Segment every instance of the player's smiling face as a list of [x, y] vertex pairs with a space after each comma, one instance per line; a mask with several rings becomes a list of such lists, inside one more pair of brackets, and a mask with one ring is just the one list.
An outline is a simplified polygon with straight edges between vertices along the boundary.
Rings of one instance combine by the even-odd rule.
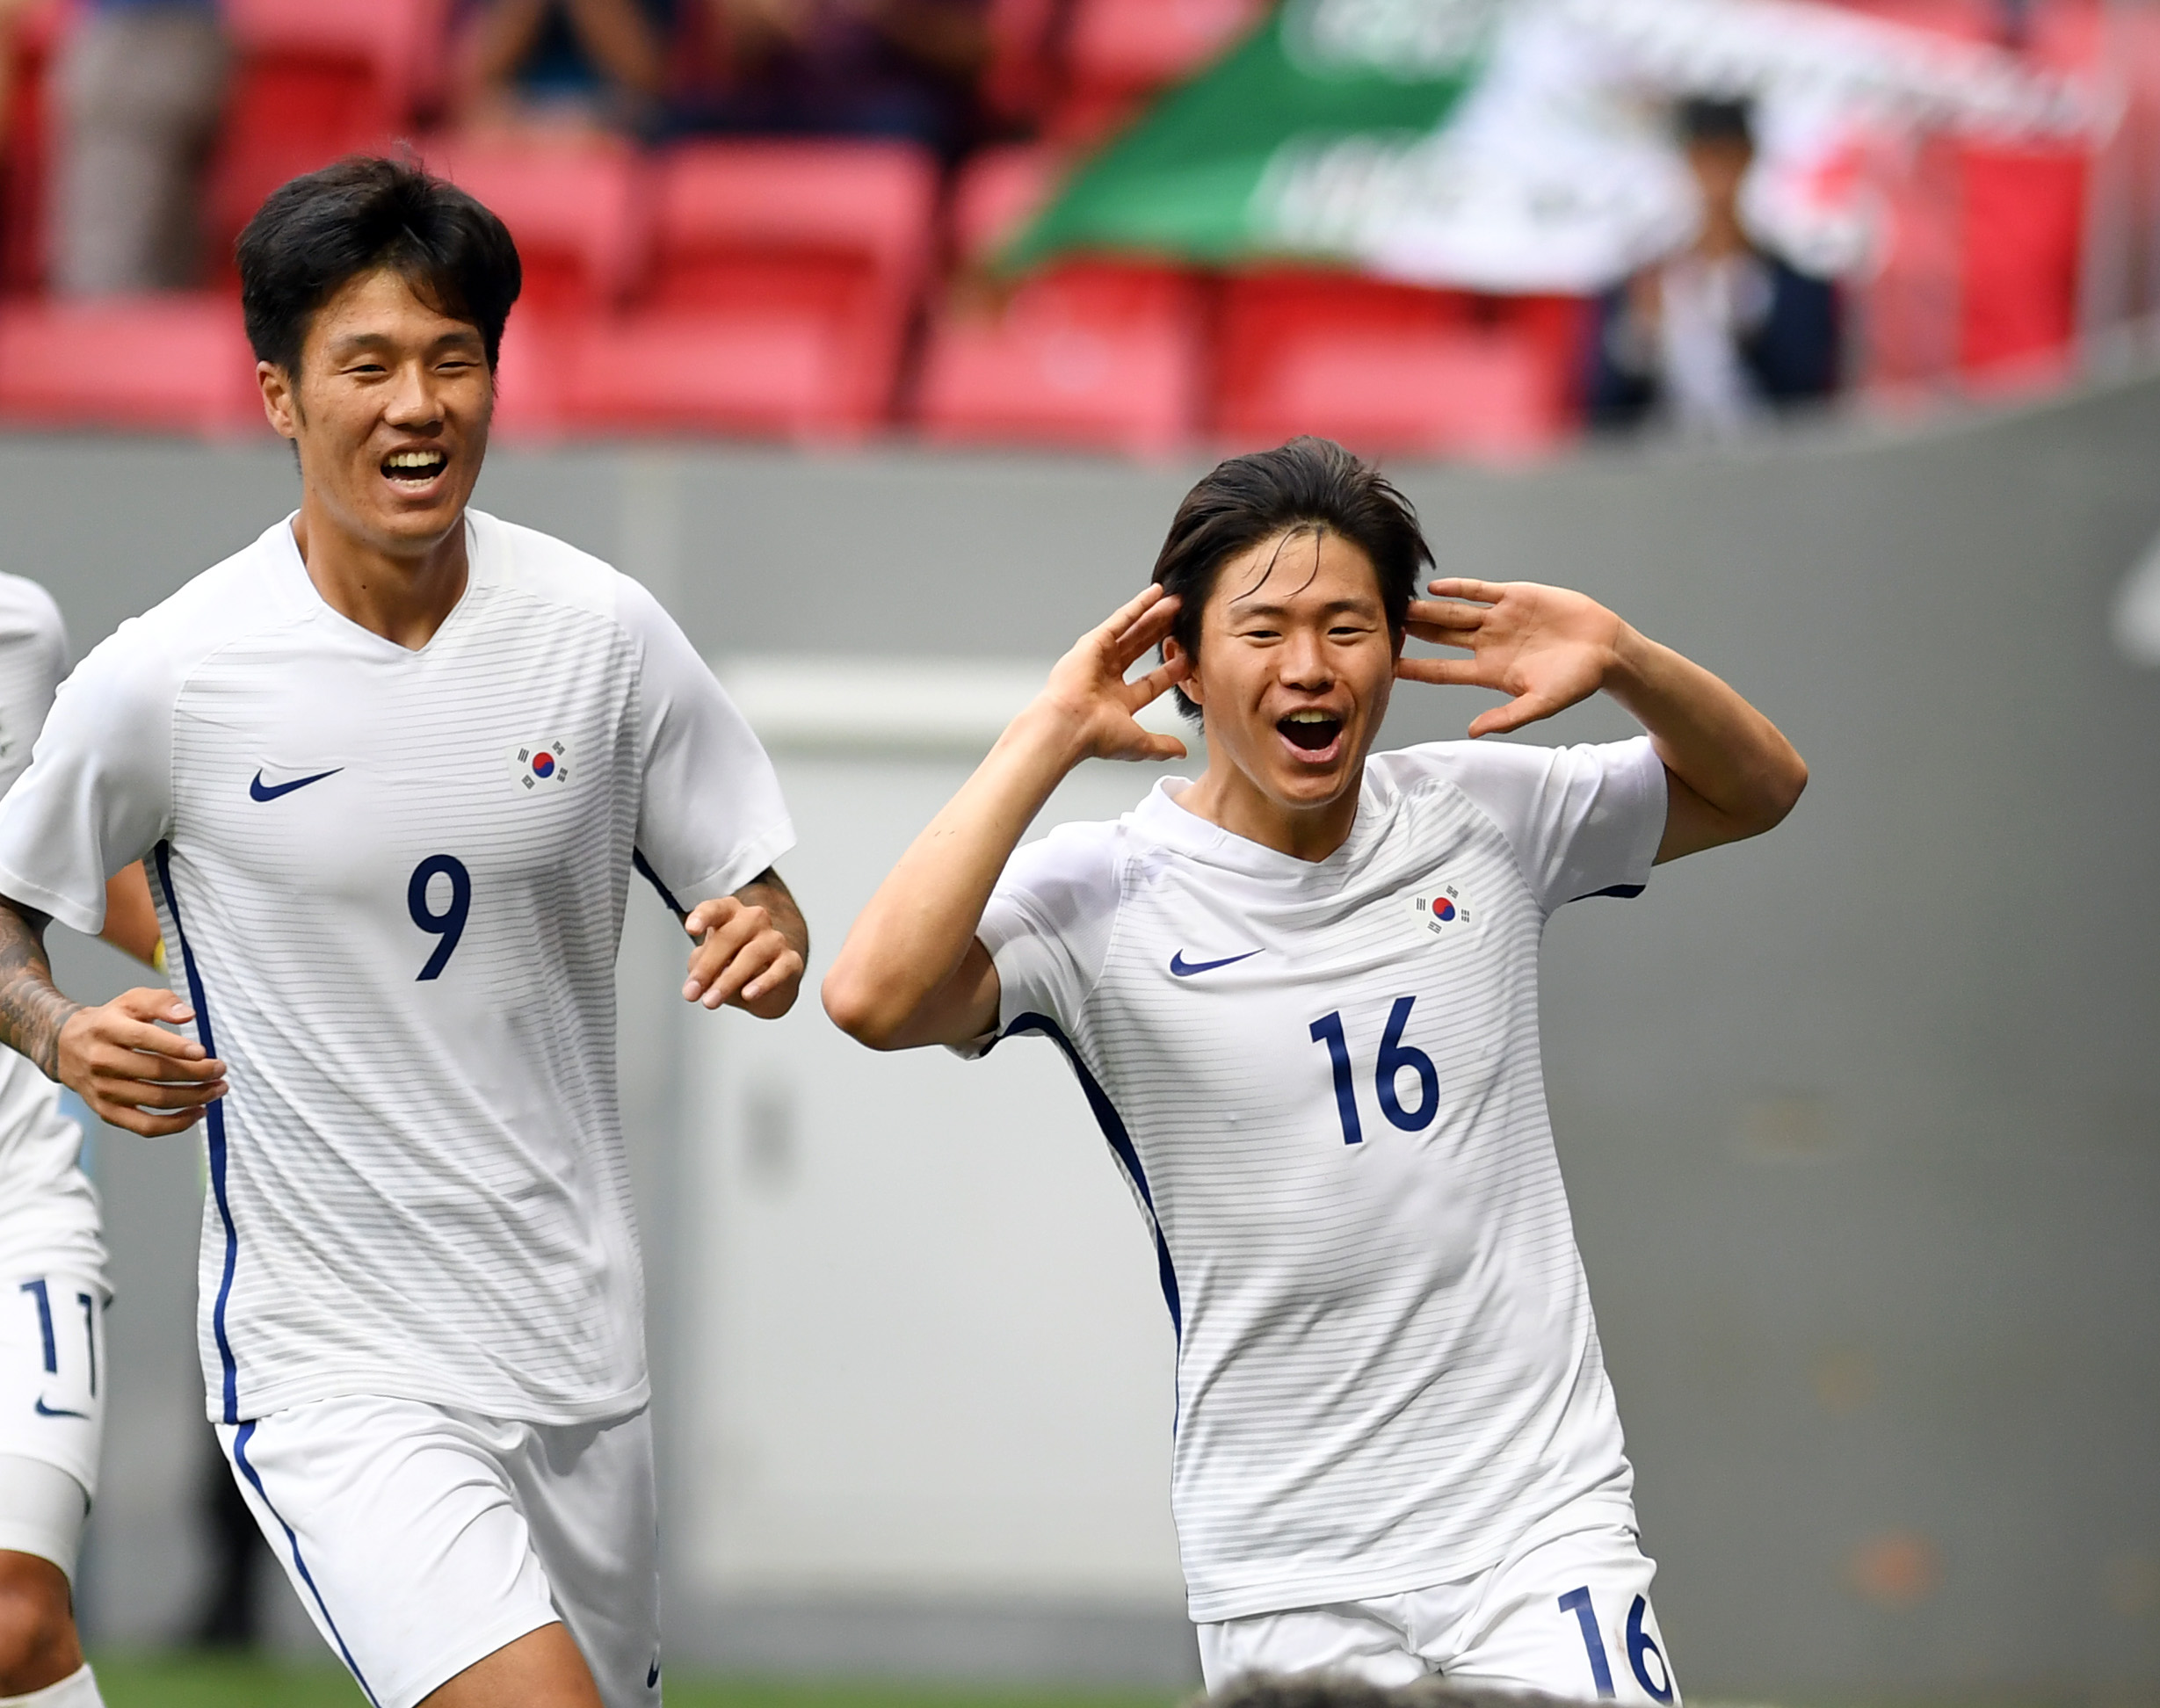
[[1361, 548], [1335, 532], [1307, 529], [1273, 537], [1222, 566], [1201, 614], [1200, 655], [1185, 691], [1201, 706], [1213, 785], [1232, 785], [1225, 761], [1254, 807], [1301, 816], [1355, 796], [1366, 757], [1386, 713], [1397, 649], [1387, 621], [1376, 571]]
[[479, 329], [431, 305], [399, 273], [385, 268], [350, 279], [315, 313], [303, 344], [297, 383], [265, 363], [260, 371], [273, 425], [297, 444], [304, 482], [314, 503], [355, 540], [395, 557], [427, 552], [459, 525], [484, 457], [494, 389]]

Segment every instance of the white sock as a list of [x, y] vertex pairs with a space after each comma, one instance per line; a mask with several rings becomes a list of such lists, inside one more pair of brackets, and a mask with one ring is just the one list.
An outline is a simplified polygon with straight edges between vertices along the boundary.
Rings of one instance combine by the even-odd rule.
[[0, 1708], [105, 1708], [90, 1665], [86, 1662], [75, 1673], [53, 1684], [29, 1694], [0, 1698]]

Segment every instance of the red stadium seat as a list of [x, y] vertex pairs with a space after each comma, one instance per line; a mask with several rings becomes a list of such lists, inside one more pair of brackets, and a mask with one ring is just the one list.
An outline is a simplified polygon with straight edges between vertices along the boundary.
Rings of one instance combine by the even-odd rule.
[[[1023, 280], [1000, 301], [993, 291], [957, 292], [932, 322], [917, 391], [915, 411], [924, 436], [940, 442], [1021, 440], [1163, 455], [1187, 444], [1195, 429], [1204, 338], [1201, 288], [1193, 278], [1166, 266], [1085, 261], [1062, 264]], [[1058, 157], [1040, 148], [1011, 148], [987, 153], [968, 168], [955, 192], [955, 241], [965, 260], [980, 264], [1040, 204], [1055, 181]]]
[[1075, 0], [1066, 52], [1068, 87], [1053, 129], [1068, 139], [1093, 139], [1115, 127], [1155, 91], [1200, 71], [1249, 32], [1269, 10], [1266, 0]]
[[0, 417], [17, 423], [229, 434], [266, 429], [237, 302], [221, 294], [190, 294], [66, 303], [18, 300], [0, 308]]
[[518, 308], [526, 316], [587, 314], [615, 306], [643, 269], [649, 232], [643, 162], [628, 145], [606, 137], [581, 137], [544, 141], [450, 138], [433, 141], [423, 150], [427, 168], [449, 178], [497, 214], [509, 228], [518, 250], [524, 280]]
[[1958, 360], [1965, 375], [1983, 386], [2052, 383], [2068, 376], [2073, 359], [2086, 213], [2087, 157], [2083, 151], [1966, 146], [1961, 152], [1964, 237], [1959, 308]]
[[227, 246], [269, 191], [296, 174], [316, 169], [350, 152], [387, 147], [394, 137], [410, 133], [417, 111], [435, 97], [448, 0], [226, 0], [221, 11], [236, 53], [225, 128], [213, 174], [210, 222], [221, 247]]
[[928, 152], [906, 143], [747, 141], [690, 144], [663, 158], [656, 170], [651, 270], [627, 314], [591, 327], [570, 387], [571, 410], [582, 425], [779, 432], [816, 438], [858, 438], [888, 415], [908, 322], [929, 265], [938, 169]]
[[1258, 447], [1308, 431], [1336, 438], [1360, 452], [1510, 460], [1548, 449], [1574, 430], [1584, 316], [1583, 305], [1566, 299], [1482, 299], [1343, 275], [1286, 271], [1250, 275], [1228, 281], [1222, 307], [1214, 428], [1239, 448]]

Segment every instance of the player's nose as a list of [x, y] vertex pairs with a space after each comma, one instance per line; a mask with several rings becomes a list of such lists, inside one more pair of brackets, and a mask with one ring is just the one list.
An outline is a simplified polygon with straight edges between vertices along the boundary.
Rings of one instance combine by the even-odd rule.
[[1308, 633], [1293, 633], [1280, 654], [1282, 680], [1286, 684], [1305, 690], [1323, 690], [1333, 684], [1333, 668], [1319, 637]]
[[401, 366], [385, 404], [384, 418], [390, 425], [405, 430], [438, 426], [443, 420], [444, 411], [439, 392], [425, 365], [416, 364]]

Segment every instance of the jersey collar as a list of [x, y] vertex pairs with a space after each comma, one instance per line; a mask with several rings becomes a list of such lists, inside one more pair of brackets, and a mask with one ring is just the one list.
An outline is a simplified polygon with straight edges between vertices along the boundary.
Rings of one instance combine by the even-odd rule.
[[264, 533], [259, 542], [269, 555], [280, 591], [294, 602], [295, 609], [394, 655], [405, 658], [425, 658], [465, 617], [476, 590], [500, 580], [498, 560], [499, 532], [492, 517], [468, 508], [464, 517], [468, 550], [468, 579], [464, 592], [426, 644], [416, 652], [358, 625], [327, 604], [308, 575], [294, 532], [297, 508]]
[[1359, 808], [1349, 836], [1341, 847], [1320, 862], [1305, 861], [1236, 835], [1179, 806], [1175, 797], [1191, 785], [1192, 780], [1180, 777], [1163, 778], [1127, 818], [1127, 826], [1149, 841], [1207, 865], [1263, 879], [1330, 884], [1360, 866], [1366, 852], [1384, 833], [1396, 809], [1394, 792], [1375, 772], [1368, 760], [1360, 785]]

